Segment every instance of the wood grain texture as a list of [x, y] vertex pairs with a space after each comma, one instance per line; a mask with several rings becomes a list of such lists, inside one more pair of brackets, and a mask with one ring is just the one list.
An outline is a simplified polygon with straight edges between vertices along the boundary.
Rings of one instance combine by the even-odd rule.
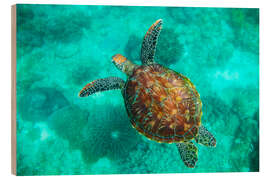
[[16, 175], [16, 150], [17, 146], [16, 135], [16, 71], [17, 73], [16, 68], [16, 5], [13, 5], [11, 8], [11, 54], [11, 84], [11, 92], [11, 138], [11, 170], [12, 174]]

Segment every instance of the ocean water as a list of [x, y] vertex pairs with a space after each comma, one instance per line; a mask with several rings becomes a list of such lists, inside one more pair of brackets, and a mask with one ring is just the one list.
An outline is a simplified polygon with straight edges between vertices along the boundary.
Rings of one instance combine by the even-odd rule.
[[[223, 172], [240, 172], [259, 171], [259, 9], [217, 8], [138, 7], [108, 6], [43, 5], [17, 5], [17, 175], [108, 174], [169, 173]], [[147, 139], [138, 133], [132, 127], [126, 112], [123, 99], [120, 90], [113, 90], [95, 94], [87, 98], [79, 98], [78, 93], [87, 83], [93, 80], [110, 76], [117, 76], [127, 80], [126, 75], [116, 69], [111, 62], [111, 57], [119, 52], [140, 65], [140, 50], [143, 37], [150, 25], [160, 18], [164, 20], [163, 29], [160, 35], [155, 58], [157, 62], [187, 76], [195, 85], [201, 97], [203, 105], [202, 123], [213, 133], [217, 140], [217, 148], [210, 148], [196, 144], [199, 150], [198, 154], [199, 159], [194, 169], [187, 168], [182, 161], [175, 144], [161, 144]]]

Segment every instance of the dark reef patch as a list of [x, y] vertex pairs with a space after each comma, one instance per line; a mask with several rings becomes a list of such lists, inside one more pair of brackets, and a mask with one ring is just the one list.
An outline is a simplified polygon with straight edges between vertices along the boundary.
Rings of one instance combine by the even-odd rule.
[[32, 121], [37, 122], [42, 121], [46, 121], [51, 113], [60, 109], [65, 106], [69, 105], [68, 101], [61, 92], [53, 88], [43, 88], [39, 87], [41, 88], [36, 88], [28, 91], [24, 94], [18, 102], [18, 111], [19, 115], [21, 115], [22, 119], [26, 121]]
[[90, 82], [95, 77], [97, 77], [99, 70], [97, 68], [85, 66], [86, 65], [81, 65], [76, 67], [72, 70], [72, 71], [69, 78], [66, 79], [67, 83], [71, 83], [70, 82], [73, 84], [83, 86]]
[[91, 27], [91, 23], [89, 15], [83, 11], [77, 9], [77, 11], [68, 11], [60, 6], [55, 6], [53, 11], [46, 11], [46, 9], [50, 9], [50, 6], [44, 6], [44, 10], [39, 12], [39, 8], [30, 8], [26, 5], [19, 5], [18, 12], [17, 28], [18, 30], [17, 38], [19, 46], [25, 49], [31, 49], [36, 47], [40, 47], [47, 43], [55, 42], [60, 43], [69, 43], [76, 42], [82, 38], [84, 29], [87, 29]]
[[[218, 119], [223, 121], [223, 124], [228, 124], [230, 120], [230, 107], [226, 104], [216, 95], [210, 95], [208, 96], [204, 96], [201, 98], [203, 103], [203, 114], [202, 119], [203, 117], [203, 122], [201, 123], [204, 123], [204, 120], [210, 124], [214, 124], [218, 122], [215, 121]], [[226, 116], [223, 115], [227, 114], [226, 115]]]
[[34, 18], [34, 13], [33, 8], [32, 8], [29, 6], [19, 5], [19, 8], [16, 9], [17, 17], [16, 21], [17, 25], [18, 26], [20, 27], [21, 25]]
[[191, 8], [175, 7], [167, 7], [166, 9], [169, 16], [176, 21], [177, 24], [181, 23], [182, 24], [189, 24], [187, 23], [193, 21], [195, 16], [194, 15], [194, 10], [196, 10]]
[[259, 172], [259, 158], [260, 160], [259, 155], [259, 138], [257, 138], [257, 140], [252, 142], [253, 148], [253, 152], [252, 150], [249, 154], [250, 159], [249, 161], [250, 171], [253, 172]]
[[49, 121], [48, 126], [52, 129], [61, 137], [68, 140], [72, 148], [79, 149], [82, 142], [82, 140], [83, 136], [82, 136], [84, 128], [87, 124], [88, 118], [88, 112], [80, 109], [79, 107], [75, 106], [72, 105], [61, 109], [52, 114]]
[[178, 41], [178, 37], [180, 37], [180, 34], [176, 33], [174, 29], [170, 28], [163, 28], [161, 32], [159, 38], [159, 40], [157, 44], [157, 48], [155, 57], [156, 61], [166, 66], [168, 66], [175, 63], [180, 60], [184, 52], [184, 46]]
[[236, 9], [228, 9], [229, 13], [229, 17], [227, 21], [227, 22], [231, 27], [233, 31], [234, 35], [234, 37], [233, 42], [235, 46], [240, 48], [246, 51], [249, 51], [258, 54], [259, 52], [259, 9], [238, 8], [234, 8]]
[[[254, 114], [258, 111], [259, 105], [259, 89], [255, 87], [249, 86], [246, 88], [235, 88], [234, 90], [230, 90], [232, 91], [231, 94], [232, 99], [230, 105], [231, 103], [231, 112], [236, 114], [238, 115], [240, 119], [247, 118], [253, 118]], [[242, 123], [245, 124], [244, 120]]]
[[126, 57], [131, 60], [135, 62], [140, 62], [141, 45], [143, 40], [144, 39], [137, 37], [139, 36], [133, 35], [132, 34], [129, 38], [124, 50], [125, 54]]
[[153, 142], [149, 140], [144, 141], [139, 143], [135, 150], [131, 151], [128, 157], [127, 157], [116, 162], [121, 165], [119, 167], [119, 172], [126, 174], [126, 173], [131, 174], [146, 174], [159, 173], [182, 172], [183, 168], [180, 163], [181, 163], [181, 159], [177, 150], [175, 144], [165, 144]]
[[121, 159], [126, 157], [129, 153], [137, 144], [140, 140], [140, 135], [134, 130], [132, 128], [126, 113], [120, 107], [112, 105], [106, 108], [106, 107], [98, 105], [99, 106], [95, 106], [96, 111], [90, 112], [83, 110], [76, 106], [70, 106], [62, 109], [54, 113], [51, 117], [49, 123], [49, 127], [55, 131], [59, 136], [68, 140], [72, 148], [80, 150], [84, 159], [87, 163], [96, 162], [99, 158], [106, 157], [113, 160]]
[[82, 12], [78, 11], [73, 13], [65, 14], [61, 15], [56, 18], [53, 19], [49, 19], [47, 24], [44, 24], [45, 32], [47, 37], [49, 41], [55, 41], [65, 43], [76, 42], [82, 38], [84, 28], [90, 28], [90, 17], [86, 14]]
[[129, 119], [125, 110], [121, 106], [117, 106], [110, 104], [112, 105], [100, 106], [95, 106], [96, 111], [90, 113], [88, 119], [88, 123], [86, 127], [84, 143], [82, 145], [82, 150], [85, 161], [94, 161], [101, 157], [107, 157], [112, 160], [125, 159], [129, 155], [130, 151], [136, 147], [139, 142], [141, 142], [141, 137], [132, 127]]

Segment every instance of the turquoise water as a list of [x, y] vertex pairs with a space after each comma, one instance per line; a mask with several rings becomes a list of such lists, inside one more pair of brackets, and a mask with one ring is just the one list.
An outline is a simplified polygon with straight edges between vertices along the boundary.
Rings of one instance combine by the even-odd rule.
[[[236, 172], [259, 171], [259, 9], [215, 8], [190, 8], [85, 6], [17, 5], [17, 175], [101, 174], [158, 173], [230, 172]], [[118, 76], [126, 80], [126, 76], [112, 65], [111, 58], [115, 53], [120, 53], [139, 64], [140, 50], [142, 39], [151, 24], [161, 17], [164, 22], [158, 45], [156, 55], [156, 61], [190, 78], [197, 88], [202, 98], [203, 110], [202, 122], [215, 136], [217, 140], [216, 149], [198, 145], [199, 153], [199, 159], [194, 169], [187, 168], [181, 160], [176, 146], [172, 144], [160, 144], [149, 140], [139, 134], [132, 128], [126, 113], [122, 96], [119, 90], [98, 93], [87, 98], [79, 98], [78, 93], [84, 85], [95, 79], [111, 76]]]

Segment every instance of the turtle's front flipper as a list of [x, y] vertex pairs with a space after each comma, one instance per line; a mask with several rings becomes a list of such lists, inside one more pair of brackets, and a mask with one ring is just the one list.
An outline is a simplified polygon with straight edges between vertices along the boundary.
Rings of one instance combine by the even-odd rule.
[[181, 158], [186, 166], [190, 168], [194, 168], [198, 159], [198, 150], [196, 146], [191, 142], [181, 142], [183, 143], [178, 143], [176, 144], [181, 157]]
[[95, 80], [89, 83], [79, 92], [79, 96], [81, 97], [85, 97], [95, 93], [98, 92], [109, 90], [117, 89], [121, 89], [124, 85], [125, 83], [121, 78], [115, 77], [107, 77], [109, 78], [99, 79]]
[[199, 129], [198, 135], [195, 137], [195, 141], [200, 144], [207, 146], [214, 147], [216, 146], [216, 140], [214, 136], [203, 126], [200, 126]]
[[141, 53], [141, 58], [142, 64], [147, 65], [152, 64], [154, 61], [154, 57], [157, 43], [158, 37], [160, 33], [162, 26], [162, 21], [163, 20], [159, 19], [150, 27], [145, 36], [142, 44]]

